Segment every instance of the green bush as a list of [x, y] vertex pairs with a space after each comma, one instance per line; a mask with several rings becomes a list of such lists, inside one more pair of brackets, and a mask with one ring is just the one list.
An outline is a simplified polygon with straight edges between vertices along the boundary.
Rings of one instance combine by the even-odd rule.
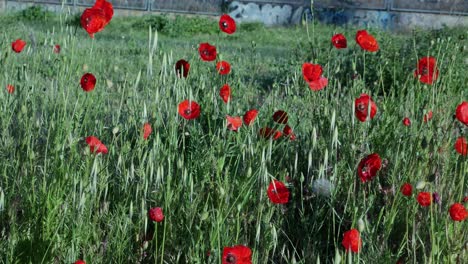
[[147, 29], [150, 25], [152, 29], [155, 29], [160, 32], [164, 31], [165, 27], [169, 24], [169, 20], [167, 16], [165, 15], [150, 15], [142, 18], [133, 23], [132, 26], [135, 29], [143, 29], [141, 28]]
[[21, 11], [20, 15], [22, 19], [30, 21], [43, 22], [48, 20], [52, 18], [53, 17], [53, 13], [47, 10], [45, 10], [40, 6], [31, 6]]

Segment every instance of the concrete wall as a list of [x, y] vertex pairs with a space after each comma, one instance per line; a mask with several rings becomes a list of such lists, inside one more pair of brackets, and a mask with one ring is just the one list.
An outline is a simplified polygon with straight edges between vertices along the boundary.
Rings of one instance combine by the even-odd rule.
[[358, 10], [347, 10], [323, 9], [323, 10], [315, 13], [318, 20], [324, 23], [343, 25], [350, 24], [365, 27], [375, 27], [392, 30], [406, 30], [414, 28], [438, 29], [444, 26], [452, 27], [455, 26], [468, 26], [468, 16], [450, 15], [445, 15], [426, 13], [398, 12], [390, 11]]
[[[379, 0], [370, 2], [361, 0], [354, 1], [342, 0], [327, 0], [321, 1], [319, 0], [315, 3], [320, 3], [319, 7], [315, 8], [313, 13], [319, 21], [326, 23], [342, 25], [349, 24], [354, 25], [376, 27], [387, 29], [409, 29], [417, 27], [428, 28], [440, 28], [444, 26], [468, 26], [468, 16], [407, 12], [391, 11], [390, 2], [383, 0]], [[311, 10], [307, 6], [284, 4], [275, 4], [263, 3], [256, 1], [252, 2], [246, 1], [233, 1], [228, 4], [229, 14], [239, 22], [261, 22], [267, 25], [299, 23], [304, 15], [311, 16]], [[436, 5], [440, 6], [448, 1], [455, 3], [460, 3], [462, 8], [467, 2], [457, 2], [458, 0], [430, 0], [433, 1], [441, 1]], [[380, 10], [370, 10], [365, 8], [374, 8]], [[420, 2], [414, 2], [420, 6]], [[468, 8], [464, 11], [468, 12]]]
[[[342, 25], [350, 24], [365, 27], [376, 27], [393, 30], [404, 30], [417, 27], [426, 28], [440, 28], [444, 26], [468, 26], [468, 16], [408, 12], [392, 11], [392, 5], [397, 5], [396, 8], [409, 7], [401, 4], [407, 2], [398, 0], [377, 0], [373, 1], [355, 0], [315, 0], [314, 12], [315, 18], [321, 22]], [[272, 4], [265, 0], [223, 0], [226, 4], [228, 13], [239, 22], [261, 22], [267, 25], [274, 25], [295, 24], [300, 23], [303, 17], [312, 18], [312, 13], [310, 8], [307, 4], [310, 0], [269, 0], [276, 3]], [[426, 1], [437, 1], [431, 3], [442, 8], [449, 2], [453, 4], [450, 8], [456, 11], [468, 11], [468, 0], [413, 0], [414, 5], [431, 4]], [[12, 1], [0, 0], [0, 9], [8, 10], [21, 10], [33, 4]], [[116, 15], [137, 15], [148, 14], [148, 11], [139, 11], [116, 8]], [[62, 11], [62, 5], [50, 5], [42, 4], [45, 8], [51, 11]], [[73, 12], [80, 12], [84, 7], [63, 6], [66, 11], [70, 9]], [[176, 3], [189, 0], [171, 0], [165, 4]], [[372, 3], [366, 7], [378, 9], [374, 10], [363, 9], [366, 4]], [[219, 0], [209, 0], [210, 3], [217, 3]], [[206, 4], [208, 0], [197, 0]], [[75, 0], [79, 1], [89, 1], [87, 0]], [[423, 5], [418, 7], [422, 9]]]

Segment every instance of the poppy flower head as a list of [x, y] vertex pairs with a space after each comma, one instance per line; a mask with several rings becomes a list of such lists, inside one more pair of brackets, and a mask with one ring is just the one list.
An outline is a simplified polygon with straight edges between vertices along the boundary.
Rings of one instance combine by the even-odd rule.
[[86, 262], [80, 259], [80, 260], [75, 261], [73, 264], [86, 264]]
[[223, 251], [222, 260], [222, 264], [251, 264], [252, 262], [251, 258], [252, 254], [251, 249], [243, 245], [235, 245], [237, 246], [229, 247], [224, 247]]
[[319, 80], [323, 72], [323, 71], [322, 67], [318, 64], [304, 63], [302, 67], [302, 70], [303, 76], [306, 82], [308, 83], [312, 82], [317, 81]]
[[187, 78], [190, 68], [190, 64], [186, 60], [182, 59], [178, 61], [177, 61], [175, 65], [176, 75], [180, 78], [182, 77]]
[[374, 153], [369, 155], [362, 159], [358, 165], [357, 171], [358, 175], [363, 183], [364, 183], [371, 180], [376, 176], [378, 171], [380, 170], [382, 165], [382, 161], [380, 157], [377, 153]]
[[407, 127], [411, 125], [411, 122], [409, 118], [407, 117], [405, 117], [402, 122], [404, 126], [408, 126]]
[[467, 140], [463, 137], [459, 137], [456, 141], [454, 147], [457, 152], [461, 155], [463, 156], [467, 156], [468, 154], [468, 145]]
[[465, 125], [468, 126], [468, 102], [465, 101], [463, 102], [457, 106], [455, 115], [458, 120]]
[[278, 139], [282, 136], [282, 132], [268, 127], [264, 127], [259, 130], [259, 135], [264, 138], [273, 138], [273, 140], [277, 140]]
[[179, 104], [178, 107], [178, 113], [185, 119], [190, 120], [198, 118], [200, 114], [200, 109], [201, 111], [199, 104], [194, 101], [185, 100]]
[[111, 3], [106, 1], [107, 0], [96, 0], [96, 1], [93, 7], [91, 8], [96, 9], [101, 9], [103, 12], [106, 19], [107, 23], [109, 23], [113, 16], [114, 10], [113, 12], [113, 7]]
[[205, 61], [213, 61], [216, 59], [217, 55], [216, 47], [211, 45], [208, 43], [201, 43], [199, 47], [199, 54], [202, 60]]
[[243, 117], [243, 122], [244, 120], [245, 125], [250, 126], [255, 120], [258, 114], [258, 110], [254, 109], [251, 109], [246, 112]]
[[413, 187], [412, 186], [410, 183], [404, 183], [401, 187], [400, 189], [401, 193], [405, 196], [411, 196], [412, 194]]
[[80, 84], [82, 88], [85, 92], [89, 92], [93, 90], [95, 88], [96, 80], [95, 76], [94, 75], [90, 73], [87, 73], [83, 75], [80, 81]]
[[98, 153], [107, 154], [108, 152], [108, 150], [106, 146], [96, 137], [92, 136], [88, 136], [86, 139], [86, 142], [90, 148], [90, 152], [93, 153], [100, 154]]
[[225, 61], [219, 61], [216, 66], [217, 72], [221, 75], [226, 75], [230, 73], [231, 67], [229, 63]]
[[328, 79], [324, 77], [320, 77], [318, 80], [307, 83], [309, 84], [309, 88], [313, 91], [319, 91], [321, 90], [328, 85]]
[[331, 41], [334, 47], [338, 49], [343, 49], [347, 47], [347, 41], [346, 37], [343, 34], [339, 33], [341, 34], [336, 34], [332, 37]]
[[283, 132], [284, 136], [290, 137], [289, 138], [290, 140], [294, 140], [296, 139], [296, 135], [294, 134], [293, 130], [289, 125], [285, 125], [283, 129]]
[[426, 123], [431, 120], [433, 116], [433, 113], [430, 109], [423, 117], [423, 122]]
[[439, 74], [439, 70], [438, 70], [436, 65], [437, 63], [435, 58], [433, 57], [427, 56], [429, 57], [424, 57], [419, 60], [417, 64], [417, 70], [415, 70], [414, 75], [415, 77], [419, 78], [419, 81], [426, 84], [433, 84], [437, 79]]
[[273, 115], [273, 119], [276, 123], [283, 124], [287, 124], [288, 120], [288, 116], [287, 112], [286, 112], [282, 110], [277, 110]]
[[145, 123], [143, 126], [143, 136], [144, 140], [147, 140], [149, 136], [152, 132], [152, 128], [150, 124], [151, 123]]
[[231, 89], [229, 85], [227, 84], [226, 84], [221, 87], [219, 94], [221, 98], [224, 102], [224, 103], [228, 103], [228, 102], [231, 98]]
[[85, 9], [81, 16], [80, 21], [81, 25], [86, 31], [90, 36], [92, 38], [94, 38], [94, 34], [101, 31], [105, 28], [112, 18], [114, 13], [113, 7], [111, 3], [104, 0], [96, 0], [96, 1], [93, 7]]
[[355, 114], [359, 121], [364, 122], [365, 122], [368, 116], [370, 116], [370, 119], [373, 119], [377, 112], [377, 107], [376, 105], [370, 96], [366, 94], [361, 94], [359, 98], [355, 99]]
[[163, 221], [164, 220], [164, 216], [163, 211], [161, 207], [153, 207], [155, 208], [151, 208], [148, 212], [148, 215], [151, 221], [152, 220], [154, 222], [158, 222], [158, 223]]
[[275, 204], [284, 204], [288, 203], [289, 199], [290, 193], [286, 186], [282, 182], [275, 180], [273, 180], [269, 185], [268, 189], [267, 190], [267, 195], [271, 202]]
[[463, 221], [468, 218], [468, 212], [466, 208], [460, 203], [456, 203], [452, 205], [451, 205], [449, 209], [449, 213], [453, 221]]
[[224, 14], [220, 17], [219, 24], [220, 30], [228, 34], [233, 34], [236, 30], [236, 23], [234, 19], [230, 16], [226, 14]]
[[23, 50], [26, 45], [26, 42], [21, 39], [18, 39], [13, 42], [12, 43], [12, 50], [17, 53], [19, 53]]
[[9, 84], [6, 86], [6, 89], [9, 94], [13, 94], [15, 90], [15, 87], [13, 85]]
[[57, 54], [59, 54], [61, 50], [61, 46], [57, 44], [55, 46], [54, 44], [53, 52]]
[[238, 130], [242, 125], [242, 118], [240, 117], [232, 117], [228, 115], [226, 117], [227, 123], [227, 127], [229, 130], [237, 132]]
[[375, 52], [379, 50], [379, 46], [375, 38], [365, 30], [358, 30], [356, 36], [356, 41], [359, 46], [364, 50], [371, 52]]
[[346, 250], [347, 253], [350, 250], [355, 253], [359, 253], [362, 247], [362, 242], [359, 231], [356, 229], [352, 229], [350, 230], [345, 232], [343, 236], [342, 244]]
[[420, 192], [417, 197], [417, 200], [419, 204], [423, 207], [425, 207], [430, 206], [430, 205], [432, 202], [432, 197], [431, 193], [427, 192]]

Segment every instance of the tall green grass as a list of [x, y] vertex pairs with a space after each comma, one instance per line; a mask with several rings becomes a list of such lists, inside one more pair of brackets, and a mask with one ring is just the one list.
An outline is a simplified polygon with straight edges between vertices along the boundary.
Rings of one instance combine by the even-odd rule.
[[[467, 222], [455, 223], [448, 217], [447, 208], [467, 195], [467, 159], [454, 151], [453, 144], [458, 135], [467, 135], [467, 130], [452, 117], [458, 104], [467, 99], [466, 28], [442, 31], [416, 31], [412, 34], [398, 35], [371, 29], [382, 49], [376, 54], [365, 53], [354, 42], [355, 28], [338, 28], [317, 24], [308, 36], [306, 27], [280, 28], [251, 27], [253, 31], [240, 31], [231, 37], [217, 32], [200, 35], [157, 32], [146, 26], [146, 18], [114, 18], [108, 27], [93, 39], [73, 23], [74, 16], [64, 13], [39, 24], [29, 22], [18, 15], [3, 15], [0, 19], [5, 27], [0, 37], [0, 176], [0, 261], [4, 263], [71, 263], [81, 257], [89, 263], [220, 263], [223, 247], [242, 243], [253, 249], [253, 263], [396, 263], [399, 258], [409, 263], [463, 263], [467, 258]], [[272, 122], [273, 111], [286, 110], [298, 140], [266, 140], [258, 137], [258, 130], [265, 126], [283, 128]], [[414, 198], [403, 197], [398, 189], [405, 182], [425, 182], [424, 190], [441, 194], [441, 203], [422, 209]], [[214, 64], [202, 62], [198, 56], [198, 43], [207, 41], [217, 46], [221, 58], [231, 63], [234, 71], [226, 77], [217, 76]], [[305, 61], [322, 64], [330, 85], [320, 92], [312, 92], [302, 79], [301, 66]], [[357, 165], [362, 156], [378, 152], [386, 165], [372, 182], [362, 184], [355, 173]], [[432, 86], [422, 85], [413, 76], [418, 58], [429, 55], [437, 57], [440, 79]], [[377, 117], [370, 122], [360, 123], [354, 116], [354, 99], [364, 92], [371, 94], [378, 107]], [[273, 205], [266, 196], [266, 189], [273, 178], [286, 182], [293, 196], [287, 206]], [[260, 113], [252, 127], [242, 127], [237, 134], [226, 129], [225, 115], [240, 115], [253, 107]], [[341, 244], [343, 232], [360, 226], [363, 248], [360, 254], [346, 254]], [[186, 99], [193, 99], [201, 105], [202, 113], [197, 120], [185, 121], [177, 114], [177, 104]], [[84, 137], [95, 135], [109, 148], [109, 155], [91, 155], [84, 144]], [[88, 94], [80, 90], [79, 81], [85, 72], [92, 72], [98, 79], [96, 89]], [[177, 79], [174, 69], [175, 62], [182, 57], [192, 64], [188, 79]], [[327, 179], [334, 186], [329, 197], [320, 195], [311, 188], [315, 179]], [[348, 50], [334, 50], [329, 41], [334, 32], [343, 32], [348, 39]], [[149, 222], [146, 211], [155, 205], [163, 208], [166, 217], [162, 223]], [[225, 82], [233, 88], [233, 100], [226, 106], [217, 94]], [[21, 54], [11, 52], [10, 43], [19, 37], [29, 43]], [[153, 133], [146, 142], [140, 129], [146, 121], [152, 125]], [[428, 123], [422, 122], [424, 113], [434, 111], [434, 118]], [[8, 94], [4, 88], [9, 83], [16, 87], [14, 94]], [[62, 45], [61, 55], [52, 53], [54, 44]], [[413, 124], [405, 128], [401, 122], [407, 115]]]

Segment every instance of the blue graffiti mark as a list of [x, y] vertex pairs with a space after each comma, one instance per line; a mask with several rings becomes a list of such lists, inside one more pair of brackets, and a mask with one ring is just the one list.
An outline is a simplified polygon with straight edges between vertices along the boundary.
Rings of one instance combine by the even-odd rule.
[[332, 24], [342, 26], [348, 24], [358, 25], [366, 27], [371, 26], [378, 27], [384, 29], [393, 29], [395, 25], [396, 19], [396, 15], [386, 11], [373, 11], [365, 10], [343, 9], [327, 8], [323, 8], [319, 10], [315, 10], [316, 16], [320, 22], [328, 24]]

